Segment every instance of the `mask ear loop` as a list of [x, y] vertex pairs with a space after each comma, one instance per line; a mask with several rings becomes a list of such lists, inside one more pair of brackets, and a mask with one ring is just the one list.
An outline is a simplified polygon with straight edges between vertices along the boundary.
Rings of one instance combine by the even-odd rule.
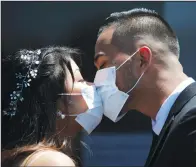
[[135, 55], [139, 50], [138, 50], [135, 52], [126, 60], [119, 66], [115, 69], [117, 70], [122, 66]]
[[[80, 114], [71, 114], [67, 115], [62, 113], [63, 112], [59, 110], [58, 112], [57, 110], [57, 116], [61, 117], [61, 119], [65, 119], [66, 116], [77, 116]], [[74, 96], [83, 95], [80, 93], [61, 93], [57, 95], [66, 96], [72, 96], [73, 95]], [[67, 103], [72, 104], [73, 102], [71, 100]]]
[[83, 95], [80, 93], [61, 93], [57, 95], [64, 95], [66, 96], [71, 95], [69, 96], [73, 95], [74, 96], [79, 95]]
[[[136, 86], [144, 74], [146, 72], [147, 68], [145, 70], [141, 75], [137, 81], [132, 88], [128, 91], [127, 90], [127, 94], [131, 92]], [[150, 57], [150, 61], [151, 63], [151, 59]], [[138, 51], [139, 51], [139, 50], [138, 49]], [[136, 52], [137, 52], [137, 51], [136, 50]], [[134, 54], [135, 54], [135, 53], [134, 52]]]
[[[57, 95], [64, 96], [72, 96], [73, 95], [74, 96], [83, 95], [80, 93], [61, 93]], [[69, 100], [68, 103], [69, 104], [73, 104], [73, 101]]]
[[146, 72], [144, 71], [137, 81], [134, 85], [130, 90], [126, 92], [128, 94], [134, 89], [144, 74]]
[[[121, 67], [129, 60], [139, 51], [139, 49], [135, 52], [126, 60], [119, 66], [115, 69], [117, 70]], [[127, 94], [131, 92], [136, 86], [144, 74], [145, 70], [134, 85], [130, 90], [126, 92]]]
[[80, 114], [71, 114], [67, 115], [62, 113], [61, 111], [57, 111], [57, 116], [61, 118], [61, 119], [65, 119], [66, 115], [67, 117], [70, 116], [78, 116]]

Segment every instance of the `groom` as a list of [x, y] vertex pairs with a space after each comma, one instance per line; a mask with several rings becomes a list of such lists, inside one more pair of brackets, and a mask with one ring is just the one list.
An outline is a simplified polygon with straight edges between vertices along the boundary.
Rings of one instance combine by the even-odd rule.
[[[180, 51], [178, 39], [175, 33], [166, 21], [158, 14], [151, 10], [141, 8], [123, 12], [111, 14], [105, 25], [100, 28], [95, 48], [95, 64], [98, 69], [106, 68], [112, 66], [121, 67], [116, 72], [116, 84], [119, 89], [124, 92], [129, 92], [129, 97], [121, 112], [126, 112], [133, 109], [141, 112], [152, 119], [152, 124], [153, 140], [149, 155], [145, 167], [196, 167], [196, 82], [185, 74], [179, 60]], [[124, 63], [131, 55], [130, 60]]]

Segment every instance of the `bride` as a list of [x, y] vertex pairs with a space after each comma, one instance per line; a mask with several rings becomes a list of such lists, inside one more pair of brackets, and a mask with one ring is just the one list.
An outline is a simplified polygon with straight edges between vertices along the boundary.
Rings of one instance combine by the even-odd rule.
[[[76, 50], [65, 47], [49, 47], [36, 50], [22, 50], [16, 53], [16, 55], [7, 57], [2, 64], [2, 148], [3, 150], [2, 155], [4, 166], [8, 167], [18, 164], [18, 166], [38, 166], [42, 165], [51, 166], [75, 166], [76, 164], [72, 157], [69, 141], [83, 128], [89, 133], [100, 123], [103, 115], [102, 108], [102, 104], [100, 99], [93, 84], [85, 82], [80, 72], [79, 68], [74, 61], [73, 58], [79, 54]], [[94, 97], [88, 100], [89, 95]]]

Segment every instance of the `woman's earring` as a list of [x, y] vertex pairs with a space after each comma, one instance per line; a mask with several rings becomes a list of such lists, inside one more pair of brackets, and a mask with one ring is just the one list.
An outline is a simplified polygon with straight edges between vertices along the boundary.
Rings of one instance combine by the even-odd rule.
[[65, 114], [64, 114], [60, 111], [58, 111], [57, 114], [57, 116], [61, 117], [61, 119], [64, 119], [65, 118]]

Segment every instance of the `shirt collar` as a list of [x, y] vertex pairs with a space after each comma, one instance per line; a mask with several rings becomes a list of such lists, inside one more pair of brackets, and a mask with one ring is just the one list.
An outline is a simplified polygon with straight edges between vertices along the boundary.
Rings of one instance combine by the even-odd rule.
[[168, 116], [170, 110], [177, 98], [183, 90], [187, 87], [192, 83], [196, 81], [193, 80], [195, 79], [189, 78], [179, 84], [176, 88], [164, 102], [158, 112], [156, 116], [155, 120], [152, 120], [152, 128], [154, 132], [158, 135], [159, 135], [163, 127]]

